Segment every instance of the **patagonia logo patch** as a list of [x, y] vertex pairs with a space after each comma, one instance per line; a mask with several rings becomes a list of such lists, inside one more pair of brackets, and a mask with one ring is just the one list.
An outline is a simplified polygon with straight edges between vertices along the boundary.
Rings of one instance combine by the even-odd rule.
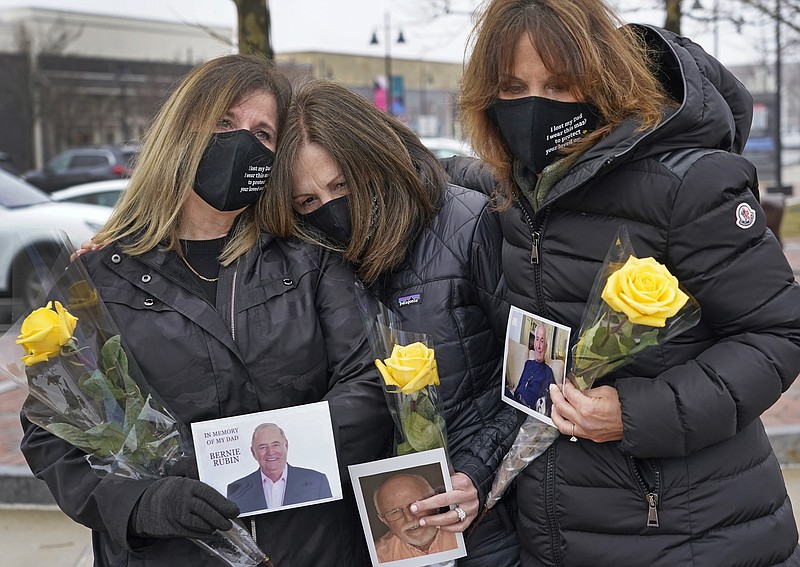
[[401, 307], [416, 304], [421, 302], [421, 294], [413, 294], [408, 296], [397, 298], [398, 306]]

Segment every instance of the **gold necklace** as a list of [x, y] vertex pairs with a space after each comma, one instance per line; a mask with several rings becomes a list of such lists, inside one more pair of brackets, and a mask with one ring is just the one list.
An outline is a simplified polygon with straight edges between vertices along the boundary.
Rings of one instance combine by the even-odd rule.
[[213, 283], [218, 281], [220, 277], [210, 278], [205, 277], [196, 271], [189, 263], [182, 254], [180, 257], [193, 274], [202, 280], [208, 282]]

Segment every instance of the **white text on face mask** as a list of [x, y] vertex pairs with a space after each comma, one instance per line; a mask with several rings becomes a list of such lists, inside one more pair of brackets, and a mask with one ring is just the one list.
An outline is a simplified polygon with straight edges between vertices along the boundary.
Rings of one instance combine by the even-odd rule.
[[573, 141], [577, 137], [584, 133], [580, 128], [587, 124], [587, 119], [581, 113], [564, 123], [551, 127], [550, 132], [547, 136], [546, 140], [553, 143], [553, 146], [545, 150], [545, 156], [564, 147]]
[[247, 172], [243, 175], [247, 183], [247, 186], [240, 187], [240, 193], [243, 193], [263, 190], [271, 168], [270, 166], [254, 166], [250, 165]]

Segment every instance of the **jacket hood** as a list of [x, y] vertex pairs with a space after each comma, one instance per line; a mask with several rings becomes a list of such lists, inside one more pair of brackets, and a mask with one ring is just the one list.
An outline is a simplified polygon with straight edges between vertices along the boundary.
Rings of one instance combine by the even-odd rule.
[[638, 122], [633, 118], [622, 123], [611, 133], [584, 153], [549, 193], [543, 205], [548, 204], [571, 189], [600, 173], [632, 159], [639, 159], [673, 150], [689, 148], [706, 148], [741, 153], [749, 134], [752, 115], [752, 97], [742, 83], [718, 61], [690, 40], [654, 26], [631, 24], [645, 39], [654, 68], [666, 91], [679, 104], [666, 110], [664, 119], [656, 128], [637, 133]]
[[681, 105], [653, 132], [652, 141], [662, 141], [671, 146], [709, 148], [741, 153], [750, 131], [753, 105], [751, 95], [738, 79], [718, 61], [689, 39], [656, 27], [641, 25], [632, 25], [646, 41], [651, 56], [665, 90]]

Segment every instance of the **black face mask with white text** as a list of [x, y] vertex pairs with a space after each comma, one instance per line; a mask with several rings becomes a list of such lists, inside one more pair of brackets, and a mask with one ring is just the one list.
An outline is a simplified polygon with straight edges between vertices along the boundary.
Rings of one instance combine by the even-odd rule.
[[220, 211], [234, 211], [248, 206], [256, 202], [262, 193], [272, 167], [275, 156], [273, 152], [262, 144], [254, 134], [246, 129], [213, 134], [201, 160], [195, 177], [194, 190], [207, 204]]
[[562, 102], [535, 96], [509, 100], [498, 100], [486, 110], [498, 128], [504, 141], [513, 155], [530, 170], [538, 174], [560, 157], [558, 150], [585, 136], [596, 128], [597, 116], [592, 106], [584, 102]]

